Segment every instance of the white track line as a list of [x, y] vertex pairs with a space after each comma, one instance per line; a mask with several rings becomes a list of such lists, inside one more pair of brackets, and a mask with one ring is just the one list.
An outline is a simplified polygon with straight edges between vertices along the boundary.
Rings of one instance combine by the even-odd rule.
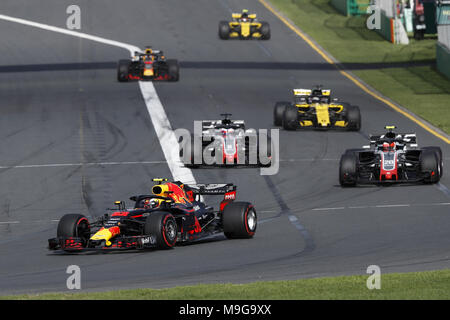
[[190, 169], [185, 167], [182, 163], [179, 156], [179, 145], [175, 134], [173, 130], [160, 100], [152, 83], [150, 82], [144, 82], [140, 81], [139, 84], [145, 102], [162, 149], [166, 159], [170, 170], [175, 180], [179, 180], [185, 183], [189, 183], [196, 184], [195, 179]]
[[[179, 157], [179, 147], [178, 142], [169, 122], [168, 118], [156, 92], [152, 82], [139, 82], [140, 89], [145, 101], [150, 116], [168, 165], [174, 180], [178, 180], [187, 183], [196, 183], [195, 179], [190, 169], [183, 166]], [[142, 51], [139, 47], [132, 45], [87, 34], [31, 21], [0, 14], [0, 19], [6, 21], [17, 23], [28, 26], [84, 39], [126, 49], [133, 55], [135, 51]], [[17, 166], [14, 168], [24, 167], [26, 166]]]
[[7, 21], [21, 24], [49, 31], [55, 32], [89, 40], [105, 44], [126, 49], [130, 51], [130, 55], [133, 55], [135, 51], [142, 51], [139, 47], [132, 45], [91, 35], [79, 32], [57, 27], [45, 24], [35, 22], [19, 18], [9, 16], [0, 14], [0, 19]]

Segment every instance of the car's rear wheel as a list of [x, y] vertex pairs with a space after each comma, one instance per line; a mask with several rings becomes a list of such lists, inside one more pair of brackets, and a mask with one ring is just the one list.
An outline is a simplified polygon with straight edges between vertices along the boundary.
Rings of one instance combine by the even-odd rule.
[[174, 81], [174, 82], [179, 80], [179, 65], [177, 60], [173, 59], [168, 59], [167, 62], [168, 69], [169, 81]]
[[245, 238], [252, 238], [256, 232], [257, 224], [257, 216], [256, 211], [252, 204], [247, 202], [232, 202], [226, 205], [222, 213], [223, 230], [226, 237], [230, 239]]
[[155, 211], [150, 214], [145, 221], [144, 230], [145, 235], [154, 236], [156, 245], [159, 249], [170, 249], [176, 244], [178, 231], [176, 221], [172, 214], [162, 211]]
[[286, 108], [283, 114], [283, 119], [282, 124], [284, 129], [287, 130], [294, 130], [298, 128], [298, 110], [296, 106], [289, 105], [291, 106], [286, 106]]
[[357, 176], [358, 172], [357, 169], [357, 158], [354, 152], [347, 152], [342, 155], [340, 160], [339, 179], [340, 185], [343, 187], [355, 186], [357, 181]]
[[438, 156], [435, 150], [428, 149], [421, 152], [420, 159], [420, 169], [422, 173], [425, 177], [424, 182], [427, 183], [435, 183], [439, 182], [440, 178], [440, 166]]
[[358, 106], [348, 106], [346, 112], [348, 125], [348, 129], [352, 131], [359, 131], [361, 127], [361, 117], [360, 110]]
[[57, 237], [67, 238], [72, 237], [77, 238], [81, 238], [86, 244], [90, 237], [90, 225], [88, 219], [84, 215], [78, 214], [65, 214], [60, 220], [58, 224], [57, 231]]
[[261, 39], [264, 40], [269, 40], [271, 37], [270, 27], [268, 23], [266, 22], [261, 22], [261, 29], [260, 27]]
[[226, 21], [220, 21], [219, 24], [219, 28], [218, 32], [220, 39], [225, 40], [229, 39], [230, 31], [230, 27], [228, 22]]
[[277, 102], [274, 109], [274, 125], [277, 126], [282, 126], [283, 120], [283, 115], [286, 108], [286, 107], [292, 105], [288, 102]]
[[130, 62], [130, 60], [120, 60], [118, 64], [117, 74], [117, 78], [119, 82], [126, 82], [128, 81]]

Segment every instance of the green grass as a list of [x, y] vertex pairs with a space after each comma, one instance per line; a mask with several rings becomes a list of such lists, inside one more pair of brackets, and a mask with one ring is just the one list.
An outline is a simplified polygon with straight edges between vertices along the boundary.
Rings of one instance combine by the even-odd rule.
[[180, 299], [193, 300], [226, 300], [230, 299], [237, 300], [246, 300], [250, 299], [261, 300], [328, 300], [332, 299], [347, 300], [367, 300], [371, 299], [380, 300], [385, 299], [396, 300], [405, 299], [409, 300], [436, 299], [450, 299], [450, 270], [433, 271], [412, 273], [386, 274], [381, 276], [381, 289], [368, 290], [366, 284], [369, 275], [305, 279], [289, 281], [257, 282], [246, 284], [219, 284], [188, 286], [165, 289], [143, 289], [90, 293], [54, 293], [34, 295], [5, 296], [0, 299], [53, 300], [111, 299], [116, 300], [122, 299], [133, 300], [137, 299], [166, 300], [176, 300]]
[[[298, 26], [328, 52], [342, 63], [363, 63], [367, 66], [362, 70], [350, 70], [364, 81], [384, 95], [446, 132], [450, 134], [450, 81], [436, 70], [434, 61], [436, 57], [436, 37], [427, 35], [424, 41], [417, 41], [410, 38], [410, 45], [395, 45], [383, 39], [377, 32], [367, 29], [366, 24], [366, 17], [346, 17], [340, 14], [329, 4], [330, 0], [269, 0], [277, 10], [281, 12]], [[407, 63], [409, 62], [425, 62], [431, 65], [422, 66], [403, 66], [397, 67], [392, 63]], [[381, 68], [376, 68], [378, 63], [384, 64]]]

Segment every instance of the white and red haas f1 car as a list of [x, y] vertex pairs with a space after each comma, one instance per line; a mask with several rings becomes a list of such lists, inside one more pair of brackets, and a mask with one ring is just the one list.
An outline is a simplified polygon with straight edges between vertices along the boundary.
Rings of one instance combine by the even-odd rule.
[[440, 147], [432, 146], [419, 148], [417, 142], [416, 133], [399, 134], [394, 132], [395, 126], [385, 126], [388, 132], [384, 134], [370, 136], [370, 145], [364, 147], [360, 149], [349, 149], [342, 155], [340, 160], [339, 181], [342, 186], [354, 186], [358, 184], [395, 183], [438, 183], [443, 173], [443, 162], [442, 151]]
[[[183, 158], [185, 166], [194, 168], [201, 166], [258, 166], [256, 167], [270, 166], [272, 159], [271, 151], [272, 147], [271, 136], [260, 132], [259, 134], [253, 129], [246, 129], [244, 120], [230, 120], [231, 113], [220, 114], [225, 118], [218, 120], [203, 120], [201, 134], [194, 134], [189, 141], [183, 141], [179, 156]], [[264, 154], [265, 158], [263, 160], [260, 154]], [[194, 139], [198, 140], [197, 145]]]

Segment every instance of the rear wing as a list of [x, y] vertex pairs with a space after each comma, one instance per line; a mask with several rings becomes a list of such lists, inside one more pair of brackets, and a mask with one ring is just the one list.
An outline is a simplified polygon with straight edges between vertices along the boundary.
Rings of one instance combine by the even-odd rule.
[[312, 90], [308, 89], [293, 89], [293, 92], [295, 96], [310, 96], [312, 92]]
[[[403, 142], [403, 143], [411, 145], [412, 144], [417, 144], [417, 137], [415, 133], [403, 133], [399, 134], [395, 134], [395, 140]], [[369, 135], [370, 145], [375, 145], [381, 141], [382, 141], [389, 138], [384, 134], [381, 135]]]
[[230, 184], [189, 184], [188, 186], [195, 194], [202, 195], [225, 195], [231, 192], [235, 192], [237, 188], [234, 184], [228, 183]]
[[[216, 129], [218, 127], [225, 125], [222, 120], [203, 120], [202, 123], [202, 131], [207, 131], [212, 129]], [[236, 126], [236, 128], [240, 128], [245, 129], [245, 121], [243, 120], [232, 120], [231, 123], [234, 126]]]
[[[240, 19], [242, 15], [241, 13], [232, 13], [232, 18], [235, 19]], [[256, 19], [256, 14], [249, 14], [248, 17], [250, 19]]]
[[331, 94], [331, 90], [329, 89], [317, 89], [313, 90], [309, 89], [293, 89], [293, 92], [295, 96], [309, 96], [313, 94], [315, 95], [330, 96]]

